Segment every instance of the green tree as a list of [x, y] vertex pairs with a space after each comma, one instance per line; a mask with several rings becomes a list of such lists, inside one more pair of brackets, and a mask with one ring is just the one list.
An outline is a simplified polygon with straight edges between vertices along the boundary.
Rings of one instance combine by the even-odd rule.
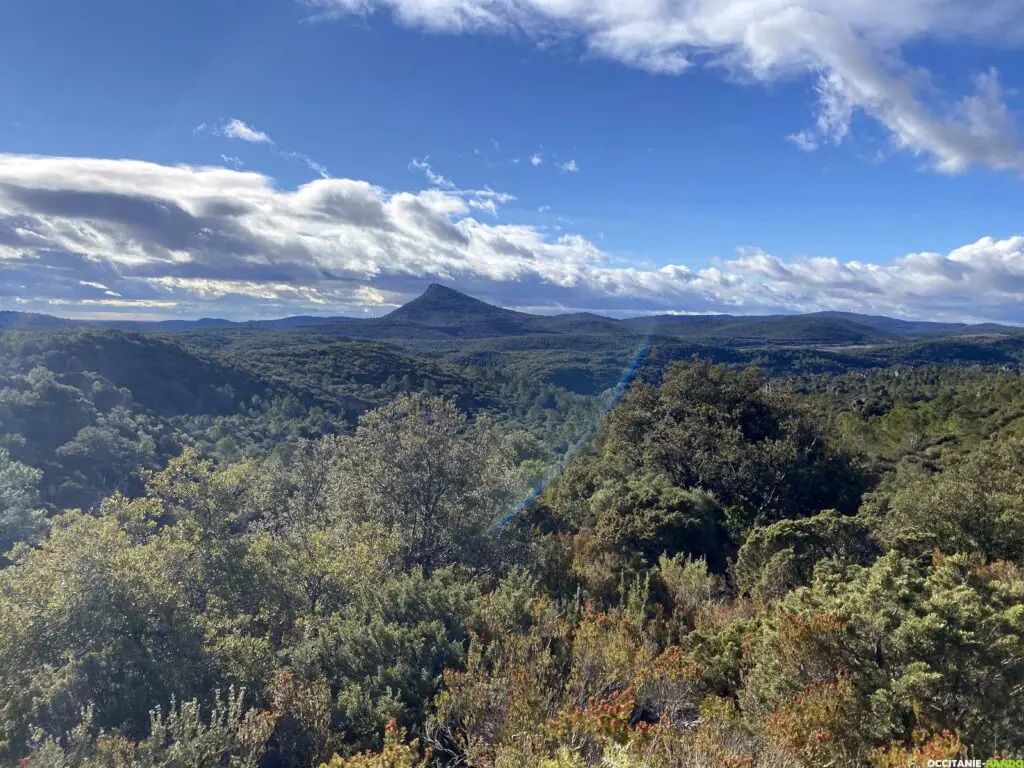
[[928, 563], [893, 552], [868, 567], [827, 561], [818, 567], [812, 586], [790, 592], [764, 624], [759, 642], [752, 650], [752, 666], [740, 697], [750, 715], [764, 718], [783, 711], [794, 717], [799, 698], [812, 686], [832, 685], [843, 679], [851, 688], [845, 699], [846, 734], [833, 734], [865, 758], [868, 748], [896, 739], [909, 745], [915, 730], [936, 734], [946, 731], [959, 734], [964, 744], [986, 754], [1024, 748], [1024, 708], [1018, 692], [1024, 683], [1024, 571], [1008, 562], [985, 564], [980, 557], [967, 555], [937, 556]]
[[1005, 558], [1024, 563], [1024, 441], [1017, 439], [987, 441], [937, 475], [918, 472], [897, 480], [897, 489], [887, 493], [879, 493], [866, 508], [865, 513], [876, 520], [880, 537], [887, 546], [903, 551], [922, 554], [938, 549], [948, 553], [961, 552], [982, 553], [991, 558]]
[[145, 532], [154, 524], [157, 511], [153, 504], [115, 500], [106, 504], [107, 514], [97, 517], [72, 512], [57, 517], [44, 547], [17, 553], [11, 566], [0, 572], [0, 674], [0, 743], [16, 756], [28, 739], [33, 724], [55, 735], [73, 729], [82, 711], [94, 703], [97, 727], [124, 728], [136, 736], [145, 733], [148, 709], [175, 696], [181, 701], [205, 695], [212, 687], [214, 670], [203, 648], [203, 628], [197, 608], [189, 599], [204, 588], [185, 565], [193, 558], [188, 543], [164, 536], [150, 537]]
[[720, 571], [724, 566], [722, 542], [727, 539], [722, 511], [714, 498], [707, 493], [673, 486], [663, 475], [647, 474], [620, 483], [603, 487], [590, 498], [593, 513], [595, 541], [602, 550], [616, 552], [626, 559], [638, 555], [646, 566], [654, 565], [662, 555], [673, 556], [680, 553], [712, 560], [713, 567]]
[[808, 518], [779, 521], [767, 526], [755, 528], [749, 535], [740, 550], [733, 568], [733, 573], [736, 586], [741, 592], [763, 598], [779, 598], [795, 588], [810, 583], [816, 563], [824, 559], [837, 557], [847, 562], [869, 565], [880, 551], [872, 536], [868, 524], [861, 518], [842, 515], [832, 509]]
[[752, 528], [788, 518], [805, 517], [831, 507], [852, 514], [870, 480], [854, 457], [837, 446], [827, 431], [791, 397], [774, 390], [762, 374], [754, 369], [738, 373], [702, 361], [672, 366], [659, 389], [639, 382], [610, 414], [592, 450], [576, 459], [542, 499], [542, 510], [573, 530], [618, 532], [605, 538], [614, 541], [626, 534], [650, 564], [664, 551], [704, 556], [719, 572]]
[[355, 522], [377, 522], [398, 529], [404, 568], [421, 567], [427, 573], [446, 565], [460, 563], [485, 569], [500, 561], [498, 545], [503, 536], [495, 525], [514, 508], [520, 489], [509, 446], [486, 418], [472, 424], [450, 401], [422, 395], [401, 396], [390, 404], [361, 417], [355, 436], [340, 440], [336, 504], [346, 519]]
[[0, 564], [4, 555], [18, 542], [37, 543], [46, 530], [46, 516], [39, 503], [38, 488], [42, 473], [19, 462], [12, 460], [7, 449], [0, 448]]

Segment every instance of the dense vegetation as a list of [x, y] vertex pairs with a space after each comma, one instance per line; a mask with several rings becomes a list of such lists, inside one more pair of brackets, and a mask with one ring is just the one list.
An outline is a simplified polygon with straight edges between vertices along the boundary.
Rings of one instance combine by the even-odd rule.
[[[1013, 367], [883, 360], [878, 350], [697, 348], [661, 339], [642, 344], [555, 341], [547, 331], [423, 349], [288, 330], [218, 329], [169, 336], [105, 330], [6, 332], [0, 353], [0, 764], [39, 767], [215, 766], [369, 768], [485, 767], [902, 766], [936, 757], [1018, 755], [1024, 750], [1024, 381]], [[967, 342], [946, 339], [914, 342], [914, 351]]]

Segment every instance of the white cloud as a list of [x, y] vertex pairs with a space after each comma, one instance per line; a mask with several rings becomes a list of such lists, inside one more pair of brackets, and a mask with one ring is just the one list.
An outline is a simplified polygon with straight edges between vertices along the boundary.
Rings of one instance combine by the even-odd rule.
[[479, 198], [491, 199], [500, 204], [505, 204], [516, 200], [517, 198], [513, 195], [506, 193], [496, 191], [487, 186], [482, 190], [477, 190], [470, 193]]
[[252, 143], [258, 143], [273, 144], [274, 142], [268, 134], [254, 128], [243, 121], [236, 118], [232, 118], [223, 127], [219, 129], [219, 134], [225, 138], [236, 139]]
[[498, 212], [497, 206], [494, 200], [487, 199], [483, 200], [477, 199], [471, 199], [469, 203], [471, 207], [488, 213], [496, 217]]
[[[911, 253], [882, 264], [819, 257], [785, 260], [752, 248], [699, 269], [676, 263], [658, 267], [618, 261], [578, 234], [551, 237], [548, 230], [529, 225], [480, 221], [475, 212], [493, 213], [512, 196], [489, 189], [468, 191], [432, 188], [417, 192], [388, 192], [368, 182], [345, 179], [317, 179], [292, 190], [282, 190], [268, 176], [223, 168], [171, 166], [136, 161], [0, 155], [0, 239], [9, 253], [0, 264], [0, 302], [35, 296], [29, 307], [63, 306], [160, 309], [172, 314], [242, 316], [379, 311], [400, 301], [429, 279], [487, 288], [491, 297], [518, 305], [527, 294], [532, 304], [643, 311], [736, 312], [847, 310], [907, 316], [956, 319], [1024, 320], [1024, 236], [982, 239], [947, 253]], [[94, 290], [106, 290], [118, 296], [96, 299]]]
[[328, 303], [315, 288], [278, 282], [268, 282], [164, 276], [146, 279], [149, 284], [170, 290], [181, 289], [202, 298], [221, 298], [227, 296], [236, 296], [278, 301], [299, 301], [316, 305], [323, 305]]
[[530, 163], [535, 167], [540, 166], [544, 162], [542, 152], [535, 152], [530, 158]]
[[568, 173], [575, 173], [579, 171], [578, 163], [574, 160], [569, 161], [564, 163], [559, 166], [562, 171]]
[[334, 14], [366, 14], [386, 8], [403, 24], [451, 33], [525, 33], [541, 42], [570, 34], [581, 38], [592, 53], [656, 73], [679, 74], [698, 64], [727, 68], [760, 81], [810, 74], [816, 76], [819, 109], [813, 126], [791, 136], [803, 150], [841, 141], [848, 135], [854, 112], [861, 111], [885, 127], [897, 147], [927, 156], [936, 170], [954, 174], [976, 164], [996, 169], [1024, 170], [1024, 159], [995, 70], [976, 77], [973, 90], [965, 96], [940, 98], [926, 74], [903, 59], [902, 52], [918, 42], [992, 44], [1016, 48], [1024, 44], [1024, 17], [1018, 0], [630, 0], [304, 0], [318, 4]]
[[323, 179], [329, 179], [331, 176], [327, 168], [323, 165], [304, 153], [291, 151], [282, 153], [285, 158], [297, 160], [301, 162]]
[[409, 168], [422, 171], [430, 183], [437, 187], [448, 189], [454, 189], [456, 185], [449, 179], [434, 171], [429, 162], [429, 158], [425, 157], [422, 161], [415, 158], [410, 161]]
[[[234, 118], [212, 125], [202, 122], [192, 132], [197, 135], [208, 135], [260, 144], [275, 145], [273, 139], [265, 132], [258, 130], [239, 119]], [[222, 154], [221, 156], [225, 163], [241, 166], [241, 162], [239, 158]]]
[[802, 150], [806, 152], [813, 152], [819, 148], [819, 142], [816, 136], [812, 131], [807, 130], [803, 130], [786, 137]]
[[385, 293], [370, 286], [364, 285], [356, 289], [355, 294], [364, 305], [371, 306], [398, 306], [393, 304], [389, 304]]
[[448, 193], [453, 200], [460, 198], [464, 199], [466, 204], [471, 208], [485, 212], [493, 216], [497, 216], [499, 205], [505, 204], [516, 199], [512, 194], [497, 192], [488, 187], [481, 190], [464, 190], [458, 189], [455, 183], [448, 178], [435, 171], [429, 162], [429, 158], [425, 157], [421, 160], [414, 158], [409, 165], [409, 169], [422, 171], [430, 184], [439, 189]]
[[[266, 132], [257, 130], [239, 119], [232, 119], [212, 128], [205, 123], [201, 124], [193, 131], [197, 134], [209, 134], [224, 138], [241, 140], [251, 143], [265, 144], [274, 149], [278, 155], [284, 159], [298, 161], [322, 178], [330, 178], [330, 174], [327, 168], [305, 153], [281, 149]], [[239, 157], [221, 153], [220, 157], [226, 165], [238, 170], [244, 167], [244, 163]]]
[[141, 300], [107, 299], [79, 299], [75, 300], [63, 299], [49, 299], [46, 303], [53, 306], [79, 305], [89, 307], [95, 306], [123, 308], [144, 308], [171, 309], [177, 307], [177, 302], [173, 301]]

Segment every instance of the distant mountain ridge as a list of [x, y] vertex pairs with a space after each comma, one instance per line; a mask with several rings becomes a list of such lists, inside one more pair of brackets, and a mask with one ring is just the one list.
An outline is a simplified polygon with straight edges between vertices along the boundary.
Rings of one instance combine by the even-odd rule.
[[1024, 329], [991, 323], [979, 324], [928, 322], [833, 311], [794, 315], [658, 315], [621, 319], [590, 313], [537, 315], [499, 307], [434, 282], [422, 295], [380, 318], [294, 316], [278, 319], [239, 322], [213, 318], [159, 321], [77, 321], [30, 313], [0, 312], [0, 329], [55, 330], [82, 327], [158, 332], [175, 332], [213, 329], [288, 330], [382, 340], [445, 340], [454, 341], [548, 334], [632, 336], [655, 335], [696, 342], [734, 346], [781, 345], [872, 345], [950, 336], [995, 334], [1012, 335], [1023, 333]]
[[12, 311], [0, 311], [0, 330], [15, 328], [26, 330], [54, 330], [64, 328], [72, 328], [76, 326], [76, 321], [54, 317], [50, 315]]

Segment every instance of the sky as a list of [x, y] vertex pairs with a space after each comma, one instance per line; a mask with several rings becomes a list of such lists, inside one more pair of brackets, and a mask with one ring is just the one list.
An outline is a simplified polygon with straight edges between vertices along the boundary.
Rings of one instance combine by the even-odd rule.
[[1024, 142], [1024, 5], [1018, 0], [215, 0], [37, 0], [0, 5], [0, 308], [75, 317], [152, 319], [195, 317], [251, 318], [384, 314], [436, 281], [501, 305], [537, 312], [594, 311], [608, 314], [804, 312], [833, 309], [919, 319], [1024, 322]]

